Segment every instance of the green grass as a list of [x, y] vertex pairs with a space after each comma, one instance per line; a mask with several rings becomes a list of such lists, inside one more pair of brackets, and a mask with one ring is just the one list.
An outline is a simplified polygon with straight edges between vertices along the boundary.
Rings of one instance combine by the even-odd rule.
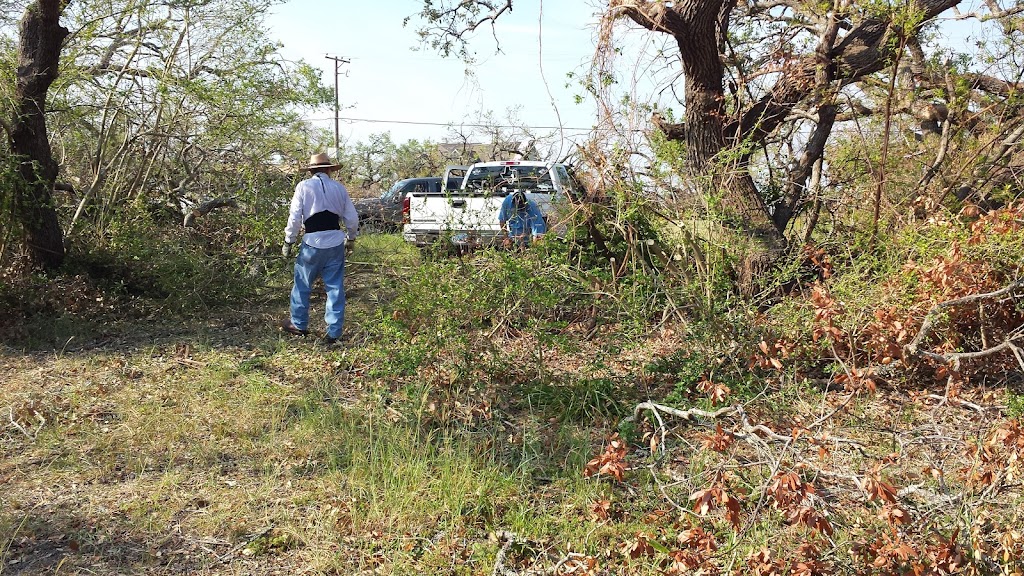
[[1018, 419], [1024, 419], [1024, 395], [1016, 394], [1009, 392], [1007, 394], [1007, 413], [1008, 417]]
[[609, 379], [599, 378], [582, 378], [560, 383], [556, 382], [542, 382], [526, 386], [524, 403], [562, 422], [585, 423], [599, 421], [606, 421], [624, 416], [628, 410], [621, 393], [623, 388], [620, 384]]
[[401, 233], [392, 234], [376, 234], [362, 235], [358, 237], [355, 248], [349, 258], [352, 265], [357, 266], [362, 262], [367, 262], [375, 265], [388, 266], [415, 266], [420, 260], [420, 252], [415, 246], [403, 239]]

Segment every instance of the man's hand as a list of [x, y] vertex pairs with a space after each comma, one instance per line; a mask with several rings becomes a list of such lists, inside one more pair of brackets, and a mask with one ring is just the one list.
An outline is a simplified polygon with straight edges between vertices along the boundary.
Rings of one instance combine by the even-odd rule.
[[345, 253], [346, 257], [350, 255], [354, 249], [355, 239], [348, 239], [345, 244]]
[[288, 242], [284, 242], [282, 245], [281, 252], [283, 257], [287, 258], [291, 257], [293, 245], [293, 243]]

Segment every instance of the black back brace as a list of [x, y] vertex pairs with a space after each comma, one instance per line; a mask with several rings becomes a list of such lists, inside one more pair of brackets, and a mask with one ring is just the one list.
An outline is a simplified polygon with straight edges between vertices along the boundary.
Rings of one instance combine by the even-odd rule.
[[[325, 210], [312, 215], [304, 221], [303, 225], [306, 233], [334, 230], [340, 230], [340, 215]], [[316, 178], [320, 182], [323, 193], [326, 195], [326, 189], [322, 179], [317, 174]]]

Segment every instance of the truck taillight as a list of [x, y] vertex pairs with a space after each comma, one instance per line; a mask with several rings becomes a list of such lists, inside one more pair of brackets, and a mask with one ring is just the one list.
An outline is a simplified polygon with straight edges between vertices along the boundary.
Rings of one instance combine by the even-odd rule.
[[402, 207], [403, 223], [407, 224], [410, 223], [410, 198], [407, 194], [403, 200]]

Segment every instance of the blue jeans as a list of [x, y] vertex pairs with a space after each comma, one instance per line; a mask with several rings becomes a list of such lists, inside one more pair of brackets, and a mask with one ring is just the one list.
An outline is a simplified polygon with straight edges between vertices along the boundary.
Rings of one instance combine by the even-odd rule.
[[311, 288], [318, 276], [323, 280], [327, 298], [324, 319], [327, 326], [327, 336], [331, 338], [339, 338], [342, 332], [346, 300], [343, 282], [345, 258], [345, 244], [330, 248], [315, 248], [301, 243], [294, 269], [294, 283], [290, 299], [290, 312], [293, 326], [301, 330], [307, 330], [309, 318], [309, 303]]

